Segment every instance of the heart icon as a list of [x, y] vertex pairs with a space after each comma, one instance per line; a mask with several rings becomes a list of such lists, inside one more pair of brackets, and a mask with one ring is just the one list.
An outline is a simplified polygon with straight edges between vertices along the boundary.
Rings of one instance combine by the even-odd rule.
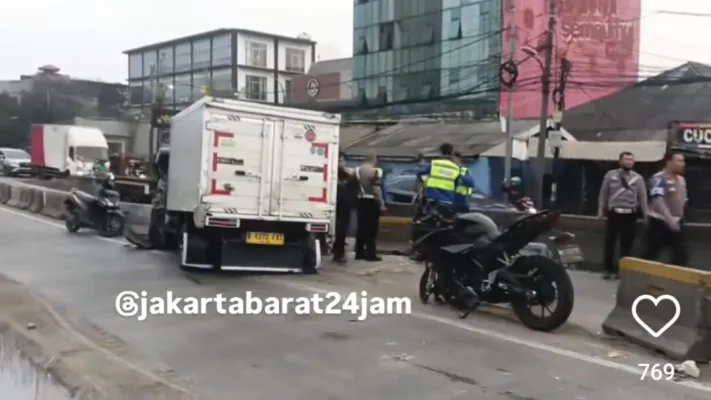
[[[654, 338], [658, 338], [676, 322], [680, 316], [681, 309], [680, 304], [676, 298], [668, 294], [661, 295], [657, 297], [654, 297], [648, 294], [644, 294], [635, 299], [631, 307], [632, 316], [637, 323]], [[637, 310], [639, 303], [644, 300], [651, 301], [656, 308], [659, 304], [659, 303], [665, 300], [672, 302], [675, 307], [675, 313], [667, 323], [657, 331], [655, 331], [644, 322], [639, 315]]]

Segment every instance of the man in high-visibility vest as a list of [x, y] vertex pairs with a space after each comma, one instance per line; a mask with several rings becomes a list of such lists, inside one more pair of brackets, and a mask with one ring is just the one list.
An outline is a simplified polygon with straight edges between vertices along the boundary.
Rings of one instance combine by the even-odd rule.
[[[428, 176], [425, 186], [424, 194], [428, 203], [435, 203], [453, 206], [456, 187], [460, 179], [460, 166], [453, 159], [453, 147], [450, 143], [445, 143], [440, 146], [441, 157], [431, 161], [431, 163], [418, 169], [417, 174], [418, 179], [426, 175]], [[461, 177], [462, 184], [468, 184], [473, 187], [473, 181], [470, 176]]]
[[[453, 204], [455, 212], [463, 213], [469, 212], [469, 201], [474, 189], [473, 185], [473, 178], [470, 182], [467, 180], [466, 184], [464, 177], [468, 177], [470, 178], [468, 170], [464, 165], [461, 154], [454, 152], [454, 160], [460, 167], [460, 177], [457, 182], [457, 186], [455, 188], [455, 192]], [[471, 185], [467, 183], [471, 183]]]

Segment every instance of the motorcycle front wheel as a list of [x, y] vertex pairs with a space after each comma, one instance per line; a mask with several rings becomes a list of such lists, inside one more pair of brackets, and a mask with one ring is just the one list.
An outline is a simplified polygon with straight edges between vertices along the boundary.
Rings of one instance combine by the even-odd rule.
[[81, 223], [79, 215], [77, 215], [76, 211], [70, 210], [65, 217], [65, 226], [68, 232], [72, 233], [76, 233], [81, 227]]
[[422, 303], [424, 304], [428, 303], [430, 297], [433, 293], [436, 275], [432, 266], [428, 263], [424, 269], [419, 282], [419, 297]]
[[119, 214], [107, 214], [102, 225], [101, 229], [99, 230], [99, 234], [104, 237], [115, 237], [119, 236], [123, 234], [125, 221], [123, 216]]
[[568, 319], [572, 312], [574, 304], [574, 289], [572, 281], [565, 268], [550, 258], [539, 255], [522, 256], [512, 265], [512, 270], [523, 285], [529, 290], [533, 290], [537, 293], [533, 299], [516, 298], [511, 301], [512, 309], [522, 323], [529, 328], [537, 331], [550, 332], [562, 326]]

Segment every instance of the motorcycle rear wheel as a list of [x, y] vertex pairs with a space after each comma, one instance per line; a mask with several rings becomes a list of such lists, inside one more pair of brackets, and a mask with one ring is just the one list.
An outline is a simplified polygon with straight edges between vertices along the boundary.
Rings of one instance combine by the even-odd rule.
[[[574, 304], [574, 287], [571, 279], [566, 270], [559, 264], [547, 257], [538, 255], [520, 257], [512, 267], [513, 272], [520, 276], [528, 274], [533, 271], [532, 276], [524, 278], [518, 277], [529, 289], [536, 290], [537, 295], [533, 302], [520, 299], [516, 299], [511, 302], [512, 309], [522, 323], [532, 330], [547, 332], [553, 331], [563, 325], [571, 315]], [[538, 301], [543, 304], [548, 305], [553, 302], [546, 298], [550, 289], [554, 289], [557, 296], [553, 299], [557, 302], [550, 316], [538, 315], [531, 309], [539, 305], [532, 303]]]

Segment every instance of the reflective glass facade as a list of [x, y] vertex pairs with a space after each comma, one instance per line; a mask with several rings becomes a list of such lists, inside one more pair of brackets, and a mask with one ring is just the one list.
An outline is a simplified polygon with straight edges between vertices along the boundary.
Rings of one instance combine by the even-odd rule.
[[165, 105], [180, 107], [202, 97], [201, 87], [210, 86], [215, 90], [233, 92], [236, 71], [232, 66], [235, 57], [236, 33], [221, 33], [161, 47], [138, 51], [129, 54], [129, 74], [130, 106], [136, 106], [153, 102], [153, 90], [156, 82], [171, 88], [165, 92]]
[[369, 104], [397, 103], [432, 97], [466, 95], [497, 100], [499, 87], [498, 70], [501, 54], [501, 0], [355, 0], [354, 11], [354, 65], [352, 89], [357, 101], [367, 99]]

